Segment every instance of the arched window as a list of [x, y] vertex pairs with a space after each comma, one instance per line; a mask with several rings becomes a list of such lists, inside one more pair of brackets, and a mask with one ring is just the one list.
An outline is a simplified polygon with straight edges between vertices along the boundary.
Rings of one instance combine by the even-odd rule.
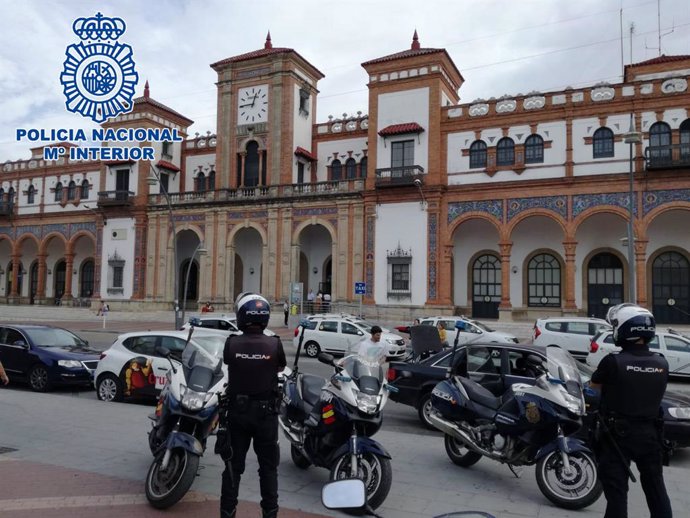
[[538, 163], [544, 163], [544, 145], [543, 138], [537, 134], [532, 134], [525, 141], [525, 164]]
[[605, 158], [614, 156], [614, 136], [612, 130], [605, 127], [601, 127], [594, 132], [593, 137], [593, 158]]
[[365, 156], [361, 159], [360, 164], [360, 177], [362, 178], [366, 178], [367, 174], [367, 170], [368, 160], [366, 156]]
[[485, 168], [487, 164], [487, 148], [486, 143], [481, 140], [476, 140], [470, 147], [470, 168]]
[[497, 146], [497, 166], [513, 165], [515, 160], [514, 147], [514, 142], [510, 137], [505, 137], [498, 141]]
[[54, 199], [57, 203], [62, 201], [63, 193], [63, 187], [61, 182], [58, 182], [55, 187], [55, 195]]
[[88, 199], [89, 195], [90, 185], [89, 183], [86, 179], [82, 181], [81, 187], [80, 198], [83, 199]]
[[30, 185], [27, 191], [27, 204], [34, 204], [35, 202], [35, 193], [36, 191], [34, 186]]
[[681, 160], [686, 161], [690, 160], [690, 119], [686, 119], [680, 126], [679, 130], [680, 136], [680, 156]]
[[204, 192], [206, 189], [206, 178], [205, 173], [201, 172], [197, 175], [196, 180], [196, 186], [195, 190], [198, 192]]
[[354, 158], [348, 158], [348, 159], [345, 163], [345, 175], [347, 179], [352, 179], [356, 177], [356, 162]]
[[559, 261], [553, 255], [546, 253], [541, 253], [534, 256], [528, 263], [528, 306], [556, 307], [560, 307], [561, 303], [561, 269]]
[[15, 189], [12, 187], [11, 186], [8, 192], [8, 202], [9, 204], [13, 204], [14, 202], [15, 193]]
[[67, 200], [72, 200], [76, 199], [76, 184], [74, 181], [70, 181], [68, 185], [67, 196]]
[[649, 154], [653, 162], [671, 162], [671, 131], [669, 125], [663, 122], [657, 122], [650, 127], [649, 134]]
[[0, 201], [5, 201], [5, 193], [4, 189], [0, 187]]
[[208, 183], [208, 190], [215, 190], [215, 180], [216, 174], [215, 170], [211, 170], [209, 173], [208, 178], [207, 185]]
[[80, 297], [84, 298], [88, 298], [92, 296], [94, 288], [94, 261], [90, 259], [83, 262], [81, 269], [80, 276], [80, 284], [79, 289]]
[[259, 144], [255, 141], [249, 141], [246, 147], [244, 178], [244, 187], [253, 187], [259, 185]]
[[340, 180], [342, 176], [342, 165], [340, 161], [336, 159], [332, 162], [331, 167], [331, 180]]

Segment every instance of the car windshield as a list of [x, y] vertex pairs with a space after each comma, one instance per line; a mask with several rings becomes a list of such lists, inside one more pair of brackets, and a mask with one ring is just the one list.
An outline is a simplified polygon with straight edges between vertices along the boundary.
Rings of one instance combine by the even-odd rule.
[[25, 329], [24, 331], [36, 346], [45, 347], [62, 347], [85, 346], [86, 344], [82, 339], [67, 330], [54, 328], [37, 328], [35, 329]]
[[480, 322], [476, 321], [472, 321], [470, 322], [484, 331], [487, 332], [495, 332], [495, 330]]
[[222, 361], [224, 346], [226, 340], [224, 336], [219, 336], [203, 335], [201, 336], [195, 336], [188, 343], [182, 353], [181, 359], [183, 364], [190, 369], [196, 366], [202, 366], [207, 367], [213, 370], [217, 369]]

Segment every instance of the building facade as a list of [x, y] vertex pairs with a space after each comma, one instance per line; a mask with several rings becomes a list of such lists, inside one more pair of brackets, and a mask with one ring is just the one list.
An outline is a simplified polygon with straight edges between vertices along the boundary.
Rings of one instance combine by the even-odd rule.
[[[192, 121], [153, 99], [147, 86], [131, 112], [106, 121], [105, 127], [172, 128], [186, 138], [181, 142], [155, 143], [156, 161], [43, 161], [42, 148], [34, 148], [30, 160], [7, 161], [2, 167], [0, 217], [0, 300], [17, 304], [89, 304], [92, 299], [105, 299], [115, 306], [169, 307], [176, 298], [193, 310], [200, 301], [229, 309], [237, 293], [253, 289], [276, 301], [289, 297], [292, 283], [302, 283], [303, 292], [327, 293], [339, 308], [356, 307], [355, 282], [366, 282], [363, 304], [380, 317], [405, 318], [422, 313], [459, 313], [483, 318], [526, 319], [553, 314], [605, 315], [607, 308], [628, 298], [627, 224], [633, 212], [635, 297], [663, 322], [690, 322], [690, 95], [690, 56], [664, 56], [625, 67], [623, 83], [461, 102], [463, 76], [445, 49], [422, 48], [416, 34], [409, 49], [365, 62], [369, 90], [368, 113], [317, 122], [318, 81], [325, 76], [294, 49], [274, 47], [268, 36], [263, 48], [211, 64], [217, 75], [217, 133], [186, 137]], [[640, 142], [625, 143], [632, 126]]]

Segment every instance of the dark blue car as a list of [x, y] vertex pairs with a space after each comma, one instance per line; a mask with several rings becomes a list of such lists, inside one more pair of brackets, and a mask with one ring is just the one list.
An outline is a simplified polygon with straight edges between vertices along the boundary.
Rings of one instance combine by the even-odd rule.
[[57, 385], [76, 385], [93, 386], [93, 375], [99, 362], [99, 352], [88, 348], [87, 342], [71, 332], [61, 328], [41, 325], [22, 325], [0, 324], [0, 360], [11, 380], [26, 380], [34, 391], [44, 392]]

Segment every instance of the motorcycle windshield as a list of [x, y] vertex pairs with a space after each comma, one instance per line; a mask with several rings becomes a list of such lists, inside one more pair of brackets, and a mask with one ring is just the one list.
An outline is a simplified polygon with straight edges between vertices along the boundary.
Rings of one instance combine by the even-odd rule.
[[342, 365], [345, 371], [360, 385], [365, 379], [368, 384], [375, 380], [379, 387], [386, 377], [387, 365], [385, 361], [387, 355], [386, 348], [382, 345], [370, 345], [365, 347], [360, 347], [357, 353], [346, 356], [343, 360]]
[[222, 367], [223, 350], [225, 343], [225, 337], [220, 335], [216, 336], [207, 335], [209, 336], [196, 336], [190, 340], [183, 351], [181, 359], [184, 366], [190, 370], [197, 366], [205, 367], [213, 371]]
[[581, 394], [582, 381], [576, 361], [572, 355], [558, 346], [548, 346], [546, 351], [547, 357], [547, 366], [550, 377], [561, 380], [565, 385], [568, 392], [573, 395], [578, 396]]

